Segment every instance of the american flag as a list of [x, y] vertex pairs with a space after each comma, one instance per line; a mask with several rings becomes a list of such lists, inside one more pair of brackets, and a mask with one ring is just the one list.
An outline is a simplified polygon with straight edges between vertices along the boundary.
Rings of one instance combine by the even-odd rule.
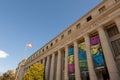
[[30, 43], [25, 46], [27, 46], [31, 48], [32, 48], [33, 45]]

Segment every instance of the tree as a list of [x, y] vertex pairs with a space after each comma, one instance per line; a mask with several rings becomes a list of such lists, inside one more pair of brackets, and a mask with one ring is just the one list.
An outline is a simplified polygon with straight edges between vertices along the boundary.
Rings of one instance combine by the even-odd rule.
[[30, 67], [30, 68], [25, 74], [22, 80], [44, 80], [44, 66], [43, 65], [39, 63], [34, 63], [36, 64], [32, 64], [34, 65]]
[[15, 78], [15, 71], [11, 70], [9, 70], [3, 74], [2, 79], [0, 79], [1, 80], [14, 80]]

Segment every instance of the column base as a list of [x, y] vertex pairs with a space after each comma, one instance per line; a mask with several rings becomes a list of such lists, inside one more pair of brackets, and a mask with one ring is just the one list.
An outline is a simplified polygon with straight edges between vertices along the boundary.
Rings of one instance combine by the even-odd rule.
[[119, 77], [118, 72], [111, 72], [110, 75], [110, 80], [120, 80], [120, 75]]

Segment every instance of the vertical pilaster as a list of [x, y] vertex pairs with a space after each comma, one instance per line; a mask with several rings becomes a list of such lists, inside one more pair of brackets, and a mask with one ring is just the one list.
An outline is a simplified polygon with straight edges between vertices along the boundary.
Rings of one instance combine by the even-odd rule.
[[54, 69], [55, 57], [55, 52], [54, 54], [53, 52], [51, 61], [50, 74], [50, 80], [54, 80]]
[[119, 17], [115, 19], [115, 22], [120, 33], [120, 17]]
[[119, 80], [120, 79], [116, 65], [116, 64], [113, 57], [112, 52], [110, 48], [109, 44], [107, 40], [107, 37], [106, 37], [104, 29], [101, 27], [98, 29], [98, 31], [101, 43], [103, 49], [103, 53], [105, 58], [106, 63], [110, 77], [110, 80]]
[[78, 56], [78, 45], [77, 41], [74, 41], [74, 58], [75, 70], [75, 79], [77, 80], [81, 80], [80, 75], [80, 69]]
[[61, 52], [62, 51], [58, 50], [58, 55], [57, 66], [57, 70], [56, 74], [57, 72], [56, 76], [56, 80], [61, 80], [61, 70], [62, 72], [61, 67]]
[[49, 69], [50, 65], [49, 67], [50, 62], [49, 64], [50, 58], [50, 56], [47, 56], [47, 58], [45, 70], [45, 80], [49, 80]]
[[90, 80], [97, 80], [97, 78], [94, 68], [92, 58], [90, 51], [90, 40], [88, 35], [85, 35], [84, 38], [85, 38], [86, 50], [87, 60], [88, 64], [88, 68], [89, 72]]
[[65, 49], [65, 63], [64, 76], [64, 80], [69, 80], [68, 73], [68, 46], [66, 46]]

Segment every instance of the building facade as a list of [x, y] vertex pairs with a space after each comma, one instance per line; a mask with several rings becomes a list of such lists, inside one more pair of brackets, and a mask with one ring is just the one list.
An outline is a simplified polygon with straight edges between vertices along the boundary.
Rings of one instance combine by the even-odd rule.
[[65, 30], [41, 48], [28, 58], [25, 63], [23, 68], [24, 70], [23, 74], [28, 70], [30, 66], [37, 62], [38, 62], [42, 63], [45, 67], [45, 80], [120, 80], [120, 0], [104, 0], [97, 6], [81, 18], [71, 25]]
[[18, 65], [17, 69], [16, 67], [15, 80], [22, 80], [22, 78], [24, 75], [24, 67], [26, 60], [27, 59], [23, 59]]

